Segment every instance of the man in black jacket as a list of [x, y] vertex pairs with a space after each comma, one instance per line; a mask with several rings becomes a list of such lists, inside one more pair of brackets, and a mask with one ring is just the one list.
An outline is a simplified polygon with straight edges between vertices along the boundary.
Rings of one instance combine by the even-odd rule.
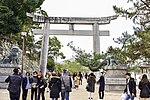
[[99, 98], [100, 100], [104, 98], [104, 94], [105, 86], [105, 79], [102, 71], [101, 74], [100, 78], [97, 83], [99, 84]]
[[10, 96], [10, 100], [19, 100], [20, 96], [21, 88], [21, 78], [18, 74], [19, 72], [18, 68], [16, 68], [12, 71], [14, 72], [13, 75], [8, 76], [6, 80], [4, 81], [8, 83], [9, 81], [8, 89]]
[[136, 81], [135, 83], [134, 78], [131, 78], [131, 74], [130, 73], [126, 73], [126, 87], [124, 91], [124, 93], [128, 94], [127, 95], [126, 100], [134, 100], [134, 97], [136, 97]]

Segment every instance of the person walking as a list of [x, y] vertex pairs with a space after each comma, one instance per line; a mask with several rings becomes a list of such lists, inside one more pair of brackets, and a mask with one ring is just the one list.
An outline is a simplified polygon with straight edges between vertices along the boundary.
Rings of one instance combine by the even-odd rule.
[[10, 97], [10, 100], [19, 100], [20, 96], [21, 88], [21, 77], [19, 76], [19, 72], [18, 68], [15, 68], [13, 71], [14, 73], [6, 78], [5, 82], [9, 83], [8, 88], [9, 93]]
[[85, 72], [85, 78], [87, 81], [88, 76], [87, 72], [86, 74]]
[[145, 73], [142, 77], [141, 81], [139, 82], [140, 96], [141, 100], [149, 100], [150, 94], [150, 83], [148, 79], [146, 74]]
[[37, 99], [37, 86], [38, 80], [37, 75], [37, 71], [35, 71], [34, 70], [33, 75], [31, 78], [31, 100], [33, 100], [34, 95], [35, 96], [35, 100]]
[[47, 86], [46, 80], [43, 78], [42, 72], [38, 72], [38, 76], [37, 74], [38, 78], [38, 85], [37, 83], [38, 87], [38, 95], [37, 100], [40, 100], [40, 95], [42, 95], [42, 100], [45, 100], [45, 94], [44, 96], [45, 92], [45, 89]]
[[79, 83], [79, 85], [82, 85], [82, 82], [83, 76], [81, 72], [78, 73], [80, 74], [78, 74], [80, 78]]
[[102, 100], [103, 100], [104, 96], [105, 84], [105, 79], [103, 73], [104, 72], [101, 72], [102, 76], [101, 74], [100, 78], [97, 83], [99, 84], [99, 99]]
[[55, 73], [52, 73], [52, 76], [50, 81], [49, 82], [49, 86], [48, 86], [50, 90], [50, 98], [52, 98], [52, 100], [59, 100], [57, 99], [61, 96], [59, 95], [61, 91], [61, 81], [60, 77], [57, 77], [59, 76]]
[[69, 93], [71, 92], [72, 84], [72, 80], [70, 76], [68, 74], [70, 73], [66, 72], [68, 71], [64, 69], [63, 72], [63, 74], [61, 78], [61, 95], [62, 99], [60, 100], [66, 100], [64, 99], [69, 100]]
[[126, 87], [124, 91], [125, 94], [127, 95], [125, 100], [134, 100], [134, 97], [136, 97], [136, 81], [135, 83], [134, 78], [131, 78], [131, 74], [129, 73], [124, 74], [126, 75]]
[[74, 79], [75, 89], [78, 89], [80, 82], [80, 76], [76, 74], [75, 78]]
[[91, 72], [87, 80], [87, 84], [86, 88], [89, 93], [89, 100], [92, 100], [93, 99], [92, 95], [95, 91], [95, 87], [96, 79], [94, 78], [96, 78], [94, 74], [92, 73]]

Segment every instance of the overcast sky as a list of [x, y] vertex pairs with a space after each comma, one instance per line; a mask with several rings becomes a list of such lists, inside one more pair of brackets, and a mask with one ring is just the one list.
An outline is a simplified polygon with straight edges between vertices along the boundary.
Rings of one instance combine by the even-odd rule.
[[[115, 5], [126, 8], [129, 7], [129, 4], [127, 4], [127, 0], [45, 0], [41, 8], [47, 12], [49, 16], [58, 17], [105, 17], [115, 15], [115, 13], [112, 6]], [[109, 30], [110, 32], [110, 36], [104, 36], [100, 37], [100, 49], [101, 53], [103, 51], [105, 52], [109, 46], [114, 46], [114, 47], [118, 46], [117, 44], [113, 42], [113, 38], [116, 38], [120, 36], [123, 32], [128, 31], [131, 35], [133, 32], [133, 25], [132, 21], [128, 20], [127, 20], [124, 18], [118, 17], [118, 19], [111, 21], [111, 23], [107, 25], [100, 25], [99, 28], [101, 30]], [[83, 36], [57, 36], [57, 37], [61, 42], [64, 47], [62, 48], [62, 52], [66, 55], [67, 59], [72, 58], [72, 56], [74, 53], [72, 51], [66, 44], [73, 40], [74, 46], [79, 47], [87, 52], [89, 52], [93, 51], [93, 37]], [[75, 30], [92, 30], [92, 25], [76, 25], [75, 28]], [[50, 28], [53, 29], [68, 29], [69, 26], [67, 25], [51, 25]]]

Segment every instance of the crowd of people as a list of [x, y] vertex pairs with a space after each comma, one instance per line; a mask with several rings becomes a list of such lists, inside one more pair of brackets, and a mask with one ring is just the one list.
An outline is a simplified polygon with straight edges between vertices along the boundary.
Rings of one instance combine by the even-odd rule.
[[[104, 74], [102, 71], [98, 81], [96, 81], [96, 77], [93, 72], [89, 74], [85, 73], [84, 75], [80, 72], [78, 73], [73, 73], [73, 75], [70, 75], [68, 71], [69, 70], [64, 69], [62, 73], [50, 72], [49, 72], [45, 74], [47, 75], [43, 76], [41, 71], [35, 71], [31, 73], [30, 72], [26, 72], [23, 76], [19, 68], [15, 68], [13, 71], [14, 73], [6, 78], [5, 82], [9, 83], [8, 88], [9, 93], [10, 97], [10, 100], [20, 100], [20, 96], [22, 92], [22, 100], [27, 100], [28, 94], [28, 90], [31, 89], [31, 100], [40, 100], [40, 96], [42, 99], [43, 100], [45, 100], [45, 90], [47, 90], [47, 92], [50, 92], [50, 98], [53, 100], [58, 100], [58, 97], [59, 99], [61, 95], [61, 100], [69, 100], [70, 91], [71, 93], [73, 88], [78, 90], [79, 86], [83, 84], [82, 81], [83, 77], [85, 77], [86, 81], [87, 81], [86, 90], [89, 94], [88, 98], [86, 99], [93, 100], [93, 93], [95, 92], [95, 88], [96, 82], [99, 86], [98, 92], [99, 94], [99, 99], [97, 100], [102, 100], [104, 99], [105, 83], [105, 79]], [[124, 92], [125, 96], [126, 97], [121, 99], [123, 100], [134, 100], [134, 97], [136, 97], [136, 83], [134, 79], [135, 78], [132, 78], [130, 73], [127, 73], [125, 74], [126, 78], [126, 84]], [[148, 100], [150, 97], [150, 83], [148, 79], [146, 74], [145, 73], [142, 77], [141, 81], [139, 82], [138, 86], [140, 90], [140, 96], [141, 100]]]
[[50, 98], [53, 100], [58, 100], [59, 97], [60, 99], [60, 93], [61, 95], [61, 100], [69, 100], [69, 95], [72, 90], [72, 88], [77, 89], [78, 89], [79, 85], [82, 85], [82, 80], [83, 76], [81, 72], [77, 73], [75, 73], [71, 76], [68, 71], [64, 69], [62, 73], [51, 72], [47, 72], [45, 76], [43, 76], [41, 71], [35, 71], [31, 73], [30, 72], [26, 72], [23, 76], [19, 68], [15, 68], [13, 71], [14, 73], [6, 78], [5, 82], [9, 83], [8, 88], [9, 93], [10, 97], [10, 100], [20, 100], [21, 90], [22, 92], [22, 100], [27, 100], [28, 92], [29, 89], [31, 89], [31, 100], [40, 100], [40, 96], [42, 99], [43, 100], [45, 100], [45, 90], [47, 90], [47, 92], [50, 92]]

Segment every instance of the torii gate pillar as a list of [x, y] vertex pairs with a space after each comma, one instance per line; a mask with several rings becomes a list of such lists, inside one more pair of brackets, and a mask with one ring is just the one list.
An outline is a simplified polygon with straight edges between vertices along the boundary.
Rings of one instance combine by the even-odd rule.
[[99, 24], [98, 23], [94, 23], [93, 26], [93, 51], [98, 54], [99, 52], [100, 54], [100, 43], [99, 30]]
[[46, 21], [43, 35], [42, 42], [42, 47], [40, 59], [40, 70], [45, 77], [46, 71], [46, 67], [47, 69], [46, 65], [47, 67], [47, 58], [48, 52], [49, 40], [50, 26], [49, 20], [47, 18]]

